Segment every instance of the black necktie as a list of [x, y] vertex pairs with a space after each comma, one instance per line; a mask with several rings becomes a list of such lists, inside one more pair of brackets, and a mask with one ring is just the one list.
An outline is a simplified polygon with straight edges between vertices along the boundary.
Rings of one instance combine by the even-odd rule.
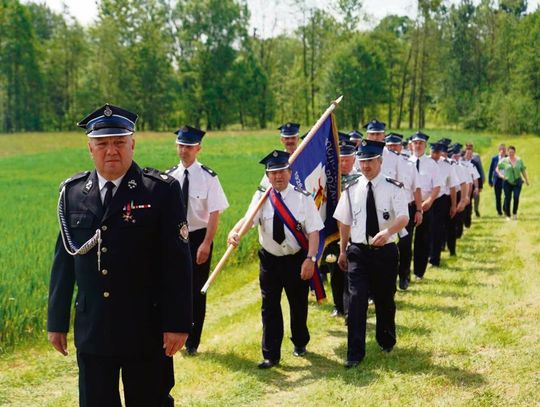
[[108, 181], [107, 181], [105, 185], [106, 191], [103, 203], [103, 207], [106, 211], [112, 199], [113, 195], [113, 190], [115, 186], [114, 182]]
[[184, 178], [182, 186], [182, 194], [184, 202], [184, 205], [187, 213], [188, 206], [189, 188], [189, 171], [185, 168], [184, 174]]
[[366, 205], [366, 243], [369, 244], [368, 236], [374, 237], [379, 231], [379, 227], [375, 202], [371, 180], [368, 184], [368, 189]]
[[[273, 222], [273, 240], [274, 240], [279, 244], [280, 244], [285, 240], [285, 236], [284, 225], [277, 213], [275, 209], [274, 211]], [[280, 195], [277, 191], [276, 194], [279, 198], [281, 196]]]
[[420, 159], [419, 156], [416, 162], [416, 166], [417, 172], [419, 172], [420, 164]]

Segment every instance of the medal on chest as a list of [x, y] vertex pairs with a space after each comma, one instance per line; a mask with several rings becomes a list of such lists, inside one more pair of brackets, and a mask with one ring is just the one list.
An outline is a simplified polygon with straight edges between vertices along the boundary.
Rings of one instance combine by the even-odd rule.
[[141, 204], [137, 205], [132, 201], [126, 204], [123, 208], [123, 212], [122, 216], [123, 220], [127, 223], [136, 223], [136, 220], [134, 216], [134, 210], [146, 209], [151, 208], [151, 204]]

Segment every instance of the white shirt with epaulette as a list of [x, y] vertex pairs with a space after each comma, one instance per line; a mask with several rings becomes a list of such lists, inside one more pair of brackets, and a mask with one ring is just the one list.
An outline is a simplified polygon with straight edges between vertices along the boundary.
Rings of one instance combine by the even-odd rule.
[[458, 187], [460, 183], [454, 167], [447, 159], [442, 157], [436, 162], [439, 167], [442, 183], [441, 189], [438, 196], [439, 198], [443, 195], [450, 195], [450, 189], [453, 188]]
[[[351, 231], [350, 238], [353, 243], [372, 244], [366, 241], [366, 213], [368, 186], [369, 180], [365, 177], [361, 177], [342, 193], [334, 214], [334, 218], [345, 225], [351, 226]], [[405, 216], [408, 220], [408, 203], [405, 192], [400, 183], [387, 177], [381, 171], [376, 177], [371, 180], [378, 220], [379, 230], [387, 229], [394, 221], [398, 216]], [[397, 237], [397, 233], [390, 236], [387, 243], [395, 242]]]
[[[191, 232], [207, 227], [209, 219], [211, 213], [215, 211], [223, 212], [229, 206], [228, 202], [217, 175], [213, 171], [206, 167], [196, 160], [192, 165], [187, 168], [189, 175], [189, 191], [187, 219], [189, 230]], [[178, 166], [167, 173], [178, 180], [181, 186], [183, 185], [185, 168], [181, 161]]]
[[430, 195], [433, 189], [437, 187], [442, 187], [443, 182], [442, 181], [440, 172], [439, 167], [435, 161], [430, 157], [423, 155], [420, 157], [413, 155], [408, 159], [413, 163], [416, 169], [416, 161], [420, 159], [419, 178], [419, 183], [418, 185], [421, 189], [422, 197], [422, 201], [426, 200]]
[[398, 173], [397, 180], [403, 183], [404, 188], [406, 194], [407, 202], [412, 202], [415, 200], [414, 195], [415, 190], [419, 187], [419, 175], [417, 170], [413, 163], [409, 161], [407, 157], [400, 155], [398, 158]]
[[464, 166], [468, 171], [472, 180], [472, 181], [476, 180], [480, 178], [480, 175], [476, 167], [470, 160], [466, 160], [462, 159], [461, 161], [460, 159], [460, 164]]
[[[273, 224], [274, 210], [269, 198], [267, 198], [261, 209], [253, 219], [253, 226], [259, 225], [259, 242], [264, 249], [275, 256], [291, 255], [297, 253], [301, 248], [296, 239], [286, 226], [284, 227], [285, 231], [285, 240], [279, 245], [273, 238]], [[295, 218], [301, 225], [304, 233], [308, 234], [315, 231], [319, 231], [324, 228], [324, 224], [321, 218], [312, 196], [308, 193], [300, 190], [288, 184], [287, 188], [280, 193], [285, 204]], [[253, 197], [248, 212], [257, 204], [263, 194], [261, 191], [257, 191]]]
[[457, 176], [460, 182], [460, 184], [463, 183], [469, 184], [473, 182], [470, 173], [469, 169], [466, 166], [462, 165], [460, 161], [453, 161], [453, 167], [455, 168]]
[[399, 173], [399, 164], [400, 158], [399, 154], [394, 152], [390, 150], [386, 147], [384, 147], [382, 157], [383, 161], [382, 162], [381, 172], [388, 177], [398, 180], [399, 178], [398, 171]]

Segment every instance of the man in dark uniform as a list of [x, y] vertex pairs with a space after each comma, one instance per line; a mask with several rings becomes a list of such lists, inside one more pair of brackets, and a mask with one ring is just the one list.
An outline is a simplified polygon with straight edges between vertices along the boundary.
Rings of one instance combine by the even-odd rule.
[[59, 201], [60, 232], [56, 245], [50, 283], [47, 326], [49, 340], [58, 351], [66, 356], [71, 304], [75, 282], [78, 289], [75, 304], [75, 342], [79, 372], [80, 406], [120, 406], [119, 377], [121, 371], [126, 406], [165, 406], [174, 405], [169, 393], [174, 384], [173, 356], [185, 343], [192, 324], [191, 297], [191, 261], [188, 243], [188, 232], [178, 181], [153, 169], [141, 169], [133, 160], [135, 141], [132, 137], [138, 115], [107, 104], [82, 120], [78, 125], [86, 129], [89, 149], [96, 169], [74, 175], [62, 183]]
[[340, 267], [348, 272], [350, 295], [348, 321], [348, 347], [345, 367], [349, 368], [357, 366], [364, 359], [368, 300], [368, 290], [374, 298], [376, 316], [376, 340], [384, 352], [391, 352], [396, 342], [395, 312], [396, 308], [394, 299], [398, 269], [398, 250], [395, 242], [398, 234], [408, 223], [408, 214], [407, 199], [401, 183], [382, 174], [382, 158], [384, 143], [379, 141], [363, 140], [358, 153], [363, 176], [349, 186], [341, 196], [334, 216], [340, 223], [340, 253], [338, 261]]
[[[262, 299], [261, 311], [263, 326], [262, 351], [264, 360], [257, 366], [262, 369], [270, 368], [279, 363], [281, 356], [281, 346], [284, 334], [281, 300], [282, 291], [285, 290], [290, 308], [291, 341], [294, 345], [294, 356], [301, 357], [306, 354], [306, 346], [310, 339], [307, 323], [308, 307], [309, 280], [314, 273], [319, 240], [319, 232], [324, 226], [311, 194], [290, 184], [291, 172], [288, 162], [289, 156], [287, 152], [275, 150], [259, 162], [265, 166], [271, 189], [265, 202], [253, 220], [253, 226], [259, 224], [259, 241], [262, 247], [259, 251], [260, 267], [260, 284]], [[245, 221], [243, 217], [236, 224], [228, 235], [228, 243], [237, 246], [240, 238], [239, 233]], [[255, 208], [264, 193], [258, 190], [253, 197], [248, 213]], [[290, 220], [285, 226], [284, 218]]]

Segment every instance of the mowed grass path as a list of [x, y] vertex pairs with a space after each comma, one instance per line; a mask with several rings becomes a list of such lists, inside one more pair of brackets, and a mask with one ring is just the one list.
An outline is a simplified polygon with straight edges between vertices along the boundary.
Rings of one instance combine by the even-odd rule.
[[[519, 221], [508, 222], [494, 215], [492, 190], [486, 189], [482, 195], [482, 219], [473, 219], [473, 226], [458, 244], [458, 257], [451, 259], [444, 253], [442, 268], [428, 270], [425, 281], [411, 286], [410, 291], [396, 294], [397, 304], [398, 345], [390, 355], [382, 354], [375, 341], [373, 307], [369, 310], [367, 353], [366, 359], [359, 368], [349, 371], [341, 367], [346, 351], [346, 329], [341, 319], [330, 319], [331, 302], [319, 306], [311, 301], [309, 321], [312, 337], [306, 359], [291, 356], [292, 344], [285, 339], [281, 367], [261, 372], [255, 367], [260, 358], [260, 297], [257, 278], [258, 268], [249, 251], [239, 254], [244, 263], [229, 266], [209, 292], [208, 316], [199, 356], [191, 358], [181, 355], [175, 357], [176, 383], [173, 393], [178, 405], [268, 406], [283, 405], [375, 405], [520, 405], [527, 406], [540, 404], [538, 389], [540, 385], [540, 277], [538, 264], [540, 260], [540, 194], [538, 186], [540, 138], [524, 137], [511, 139], [528, 166], [533, 185], [523, 190]], [[77, 368], [72, 344], [67, 359], [49, 349], [43, 339], [30, 345], [21, 345], [0, 357], [0, 406], [73, 406], [77, 404]], [[235, 217], [243, 212], [243, 198], [252, 194], [245, 187], [245, 178], [255, 186], [261, 171], [254, 165], [235, 176], [234, 183], [222, 176], [226, 191], [238, 202], [231, 202], [231, 216], [224, 220], [224, 226], [233, 222]], [[258, 158], [276, 141], [260, 134], [245, 139], [248, 146], [244, 151], [228, 151], [230, 138], [220, 139], [222, 154], [212, 151], [215, 160], [222, 155]], [[47, 274], [48, 258], [37, 263], [42, 270], [28, 271], [28, 276], [38, 274], [42, 280], [34, 280], [34, 291], [46, 295]], [[164, 140], [151, 145], [169, 156], [160, 160], [165, 164], [140, 163], [164, 168], [175, 160], [168, 143]], [[82, 166], [73, 160], [76, 149], [68, 148], [62, 165], [77, 170]], [[492, 139], [490, 150], [486, 139], [483, 147], [484, 161], [495, 152], [499, 139]], [[28, 151], [26, 156], [34, 160], [61, 156]], [[54, 239], [54, 217], [40, 223], [50, 222], [50, 234]], [[18, 279], [2, 267], [2, 278]], [[18, 161], [11, 155], [1, 161], [3, 178], [6, 160]], [[234, 170], [223, 163], [224, 169], [215, 168], [221, 174]], [[24, 237], [12, 237], [31, 243], [31, 231]], [[51, 163], [56, 172], [62, 166], [58, 163]], [[50, 251], [52, 242], [42, 242]], [[35, 261], [28, 257], [20, 262], [27, 263]], [[236, 183], [238, 191], [228, 192]], [[47, 204], [53, 209], [55, 197]], [[150, 141], [141, 140], [141, 149]], [[19, 285], [29, 290], [23, 279]], [[48, 177], [35, 173], [32, 178]], [[253, 246], [253, 231], [249, 246]], [[3, 266], [6, 258], [0, 257]]]

